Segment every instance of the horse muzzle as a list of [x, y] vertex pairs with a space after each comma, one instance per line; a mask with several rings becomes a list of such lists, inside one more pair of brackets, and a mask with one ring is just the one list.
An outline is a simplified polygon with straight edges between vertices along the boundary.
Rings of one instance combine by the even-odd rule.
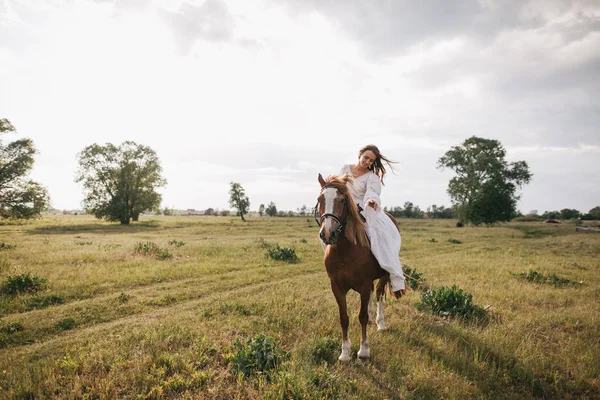
[[335, 245], [337, 242], [340, 232], [339, 230], [335, 229], [336, 230], [332, 230], [326, 229], [324, 225], [320, 231], [319, 235], [322, 241], [327, 245]]

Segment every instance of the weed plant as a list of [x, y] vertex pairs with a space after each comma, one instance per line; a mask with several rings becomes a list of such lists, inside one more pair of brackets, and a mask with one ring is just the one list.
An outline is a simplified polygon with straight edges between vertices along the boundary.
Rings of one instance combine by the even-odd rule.
[[3, 250], [11, 250], [16, 248], [16, 245], [12, 245], [4, 242], [1, 242], [0, 245], [0, 251]]
[[579, 286], [583, 285], [583, 282], [577, 282], [564, 278], [559, 277], [554, 273], [547, 275], [529, 268], [529, 271], [525, 272], [517, 273], [510, 273], [515, 277], [525, 280], [529, 282], [541, 284], [550, 284], [558, 288], [569, 286]]
[[35, 293], [47, 289], [47, 279], [34, 275], [29, 272], [25, 272], [27, 273], [11, 276], [9, 276], [5, 282], [0, 288], [0, 294], [15, 295], [25, 293]]
[[234, 344], [233, 354], [230, 356], [229, 361], [233, 371], [241, 373], [245, 377], [249, 377], [254, 375], [268, 372], [276, 367], [289, 357], [288, 353], [276, 345], [273, 338], [260, 334], [256, 336], [249, 338], [244, 342], [238, 338]]
[[425, 277], [424, 277], [423, 273], [418, 272], [416, 268], [413, 269], [407, 265], [403, 265], [403, 272], [405, 276], [407, 284], [414, 290], [421, 289], [425, 281]]
[[146, 256], [152, 256], [159, 260], [164, 260], [171, 259], [174, 255], [166, 248], [161, 248], [154, 242], [149, 241], [144, 243], [141, 242], [136, 244], [134, 251], [139, 254]]
[[472, 295], [462, 289], [454, 285], [451, 287], [442, 286], [438, 288], [432, 288], [421, 294], [421, 303], [416, 307], [420, 310], [429, 312], [435, 315], [446, 317], [459, 317], [465, 319], [485, 319], [486, 313], [484, 309], [472, 303]]
[[268, 258], [285, 261], [289, 263], [295, 263], [299, 262], [299, 258], [297, 256], [294, 248], [288, 247], [280, 247], [278, 243], [274, 247], [268, 250], [265, 255]]

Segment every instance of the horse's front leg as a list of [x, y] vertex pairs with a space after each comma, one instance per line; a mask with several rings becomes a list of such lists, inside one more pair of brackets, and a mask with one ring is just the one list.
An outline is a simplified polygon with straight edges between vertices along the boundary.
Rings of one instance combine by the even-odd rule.
[[342, 350], [341, 354], [337, 360], [344, 361], [349, 361], [351, 358], [351, 344], [348, 335], [349, 319], [347, 311], [347, 305], [346, 298], [347, 290], [342, 288], [332, 280], [331, 283], [332, 290], [338, 304], [339, 312], [340, 323], [342, 330]]
[[369, 303], [371, 299], [371, 290], [372, 286], [364, 288], [360, 291], [361, 303], [359, 314], [359, 319], [361, 326], [361, 341], [360, 348], [358, 352], [358, 358], [362, 359], [366, 359], [370, 358], [370, 350], [367, 335], [367, 325], [369, 321], [369, 317], [368, 313]]

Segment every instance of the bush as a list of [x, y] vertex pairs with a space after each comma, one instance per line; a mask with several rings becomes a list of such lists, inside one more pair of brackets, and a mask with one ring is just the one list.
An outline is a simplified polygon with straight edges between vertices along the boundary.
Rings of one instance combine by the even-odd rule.
[[63, 304], [65, 300], [61, 297], [56, 295], [50, 295], [48, 296], [34, 297], [28, 300], [26, 303], [27, 310], [40, 309], [55, 305]]
[[76, 321], [72, 318], [66, 318], [59, 321], [55, 324], [56, 329], [59, 330], [63, 331], [70, 330], [76, 327]]
[[186, 243], [183, 241], [178, 241], [174, 239], [168, 242], [169, 245], [172, 245], [176, 247], [181, 247], [185, 245]]
[[267, 372], [275, 368], [283, 361], [288, 358], [289, 354], [276, 346], [272, 338], [260, 334], [253, 338], [248, 338], [244, 343], [238, 338], [234, 344], [234, 354], [230, 356], [229, 361], [234, 371], [241, 373], [246, 377], [259, 373]]
[[459, 240], [452, 238], [447, 241], [454, 244], [461, 244], [463, 243]]
[[28, 272], [24, 274], [8, 277], [7, 280], [0, 289], [0, 293], [11, 295], [15, 295], [21, 293], [35, 293], [39, 291], [47, 289], [47, 280], [36, 275], [32, 275]]
[[149, 242], [141, 243], [143, 242], [138, 242], [135, 247], [135, 252], [144, 255], [154, 255], [160, 251], [160, 248], [156, 243], [148, 241]]
[[10, 250], [16, 248], [16, 245], [6, 244], [8, 243], [2, 242], [0, 244], [0, 250]]
[[0, 327], [0, 332], [2, 333], [11, 334], [24, 330], [24, 327], [18, 322], [10, 322]]
[[154, 256], [156, 259], [163, 260], [172, 258], [174, 256], [166, 249], [161, 249], [156, 243], [148, 241], [144, 243], [140, 242], [136, 244], [134, 251], [137, 253], [147, 256]]
[[422, 273], [417, 272], [417, 270], [413, 269], [406, 265], [403, 268], [403, 272], [406, 278], [406, 282], [413, 290], [417, 290], [417, 289], [422, 287], [422, 284], [426, 281]]
[[542, 284], [551, 284], [556, 287], [573, 286], [579, 286], [583, 284], [583, 282], [578, 282], [572, 281], [568, 279], [559, 277], [553, 273], [547, 276], [537, 271], [531, 269], [527, 272], [523, 272], [518, 274], [512, 273], [510, 274], [512, 275], [530, 282]]
[[422, 294], [421, 301], [417, 306], [420, 310], [429, 312], [435, 315], [447, 317], [452, 317], [457, 316], [466, 319], [476, 318], [481, 319], [485, 318], [485, 310], [478, 306], [472, 304], [472, 295], [455, 286], [447, 287], [443, 286], [437, 289], [430, 289]]
[[276, 244], [275, 247], [268, 250], [265, 255], [268, 259], [269, 258], [276, 260], [282, 260], [291, 263], [295, 263], [300, 262], [295, 252], [295, 249], [293, 248], [280, 247], [279, 244]]

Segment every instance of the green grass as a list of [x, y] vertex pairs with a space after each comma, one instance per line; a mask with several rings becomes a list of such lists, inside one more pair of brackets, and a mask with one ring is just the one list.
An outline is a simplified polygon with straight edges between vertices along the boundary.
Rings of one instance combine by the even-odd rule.
[[[400, 220], [402, 236], [402, 261], [425, 279], [428, 288], [459, 287], [491, 316], [487, 324], [434, 315], [417, 310], [423, 291], [411, 291], [399, 300], [385, 299], [386, 332], [378, 332], [373, 324], [368, 328], [372, 359], [366, 362], [337, 363], [341, 343], [337, 307], [330, 288], [316, 226], [306, 218], [248, 218], [245, 224], [235, 217], [146, 217], [129, 227], [100, 221], [87, 216], [61, 216], [0, 227], [0, 243], [19, 244], [0, 252], [0, 284], [18, 280], [18, 287], [31, 287], [28, 282], [44, 282], [39, 288], [0, 295], [0, 398], [136, 398], [395, 399], [525, 399], [536, 398], [587, 399], [600, 398], [600, 235], [576, 233], [573, 225], [550, 226], [539, 222], [518, 222], [491, 228], [456, 228], [456, 221]], [[351, 320], [350, 333], [354, 358], [359, 345], [358, 294], [351, 292], [348, 297]], [[536, 271], [536, 277], [555, 277], [579, 284], [559, 287], [514, 277], [519, 271]], [[264, 256], [276, 248], [293, 249], [298, 261], [292, 264]], [[256, 354], [278, 356], [268, 368], [257, 368]]]

